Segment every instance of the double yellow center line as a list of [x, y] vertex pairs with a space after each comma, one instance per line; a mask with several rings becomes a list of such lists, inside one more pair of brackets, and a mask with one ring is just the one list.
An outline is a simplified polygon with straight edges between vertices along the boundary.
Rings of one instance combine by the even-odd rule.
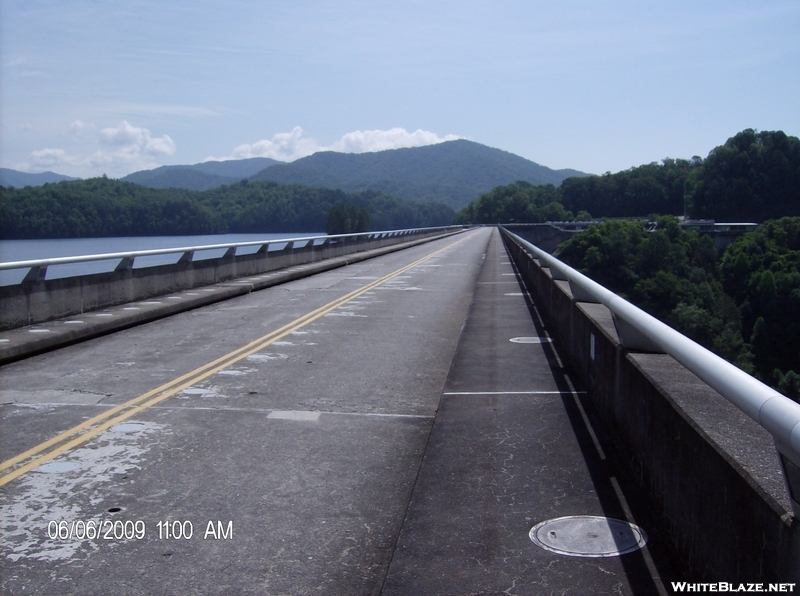
[[288, 324], [190, 372], [124, 403], [109, 409], [0, 464], [0, 471], [14, 468], [0, 477], [0, 487], [5, 485], [23, 474], [76, 447], [111, 427], [159, 403], [243, 359], [261, 350], [297, 330], [315, 321], [350, 301], [433, 258], [464, 240], [463, 238], [335, 300], [300, 317]]

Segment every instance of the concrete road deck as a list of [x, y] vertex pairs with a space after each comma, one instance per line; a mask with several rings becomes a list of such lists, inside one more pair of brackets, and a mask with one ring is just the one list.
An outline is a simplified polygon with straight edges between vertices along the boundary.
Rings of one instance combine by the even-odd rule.
[[[648, 515], [647, 506], [608, 457], [609, 441], [591, 427], [579, 397], [564, 371], [534, 305], [520, 283], [497, 234], [489, 244], [466, 325], [459, 342], [400, 538], [382, 594], [392, 595], [419, 594], [476, 595], [503, 594], [671, 594], [668, 581], [677, 578]], [[533, 525], [557, 517], [590, 515], [637, 523], [649, 534], [650, 544], [643, 550], [616, 557], [588, 558], [565, 556], [542, 549], [531, 542], [529, 532]]]
[[[480, 229], [275, 287], [0, 367], [0, 456], [8, 465], [0, 473], [3, 535], [0, 556], [3, 594], [590, 594], [663, 594], [659, 577], [674, 577], [643, 505], [605, 455], [602, 432], [592, 434], [550, 343], [511, 343], [511, 337], [547, 337], [518, 283], [496, 231]], [[565, 557], [538, 548], [528, 538], [529, 527], [544, 519], [575, 514], [596, 514], [634, 521], [646, 529], [651, 538], [646, 550], [606, 560]], [[42, 446], [43, 442], [85, 425], [58, 445]], [[19, 467], [44, 453], [53, 456], [28, 469]], [[16, 463], [11, 459], [28, 451], [31, 456]]]

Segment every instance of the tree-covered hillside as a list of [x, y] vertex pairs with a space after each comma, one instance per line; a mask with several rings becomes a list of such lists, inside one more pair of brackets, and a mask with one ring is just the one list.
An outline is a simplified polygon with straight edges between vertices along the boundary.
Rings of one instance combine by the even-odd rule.
[[7, 168], [0, 168], [0, 186], [11, 186], [20, 187], [41, 185], [47, 183], [53, 183], [65, 180], [76, 180], [76, 178], [66, 176], [49, 171], [34, 174], [19, 171]]
[[164, 166], [150, 170], [137, 171], [122, 178], [123, 181], [139, 184], [153, 188], [181, 188], [189, 190], [206, 190], [235, 183], [279, 162], [269, 158], [247, 158], [249, 159], [218, 161], [209, 161], [191, 165], [184, 165]]
[[441, 202], [456, 208], [462, 207], [477, 196], [497, 186], [521, 180], [534, 184], [559, 184], [568, 177], [583, 174], [574, 170], [553, 170], [508, 152], [465, 140], [456, 140], [427, 146], [357, 154], [330, 152], [320, 152], [288, 164], [276, 164], [253, 176], [252, 180], [266, 180], [342, 189], [349, 192], [371, 189], [408, 199]]
[[178, 189], [157, 189], [106, 178], [96, 178], [20, 189], [0, 187], [0, 236], [5, 239], [95, 237], [264, 232], [319, 232], [325, 229], [328, 209], [337, 204], [347, 204], [367, 210], [373, 230], [445, 225], [452, 221], [453, 211], [445, 205], [407, 201], [372, 191], [357, 193], [268, 182], [242, 182], [201, 192]]
[[[788, 136], [780, 131], [754, 131], [748, 129], [734, 136], [723, 145], [713, 149], [705, 160], [695, 156], [691, 160], [666, 158], [660, 163], [648, 164], [613, 174], [569, 178], [547, 196], [569, 213], [589, 212], [595, 217], [645, 217], [654, 213], [678, 215], [728, 222], [759, 222], [779, 217], [800, 215], [800, 138]], [[458, 212], [457, 220], [464, 223], [495, 223], [502, 221], [521, 223], [536, 223], [542, 220], [538, 193], [523, 193], [515, 184], [483, 195]], [[495, 219], [499, 214], [508, 214], [513, 220]]]
[[689, 177], [688, 190], [689, 211], [692, 216], [735, 222], [752, 221], [759, 222], [779, 217], [800, 215], [800, 139], [789, 136], [780, 131], [774, 132], [745, 130], [727, 141], [724, 145], [712, 150], [700, 169]]
[[486, 224], [497, 223], [540, 223], [548, 221], [559, 221], [577, 219], [590, 219], [587, 213], [581, 212], [577, 216], [565, 209], [560, 201], [560, 194], [557, 188], [551, 184], [536, 186], [520, 181], [506, 186], [501, 186], [471, 202], [457, 213], [453, 222], [457, 224], [482, 223]]
[[787, 217], [766, 222], [760, 230], [740, 237], [721, 254], [717, 254], [710, 236], [682, 231], [675, 217], [658, 217], [656, 231], [648, 231], [642, 221], [616, 220], [592, 227], [561, 245], [556, 253], [561, 259], [711, 350], [795, 399], [800, 399], [800, 217]]

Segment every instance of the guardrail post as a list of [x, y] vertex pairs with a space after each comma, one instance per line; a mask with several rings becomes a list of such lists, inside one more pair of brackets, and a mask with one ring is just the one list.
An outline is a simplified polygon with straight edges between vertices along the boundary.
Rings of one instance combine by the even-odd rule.
[[627, 350], [654, 353], [665, 353], [660, 347], [648, 337], [640, 332], [621, 317], [612, 312], [612, 318], [619, 337], [621, 345]]
[[115, 267], [115, 271], [121, 271], [128, 270], [132, 269], [135, 257], [126, 257], [121, 259], [117, 266]]
[[193, 250], [191, 251], [184, 252], [177, 262], [180, 263], [188, 263], [192, 262], [194, 252]]
[[35, 266], [31, 267], [29, 271], [23, 279], [23, 283], [30, 283], [40, 281], [44, 281], [46, 274], [47, 270], [47, 266]]

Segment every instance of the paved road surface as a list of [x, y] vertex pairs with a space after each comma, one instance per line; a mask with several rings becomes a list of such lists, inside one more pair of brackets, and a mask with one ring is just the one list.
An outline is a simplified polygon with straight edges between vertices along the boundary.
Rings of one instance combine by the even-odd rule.
[[[510, 337], [539, 335], [496, 231], [479, 229], [213, 305], [5, 366], [0, 370], [2, 406], [0, 454], [8, 465], [2, 472], [2, 594], [19, 594], [514, 594], [585, 593], [588, 586], [613, 593], [658, 593], [658, 568], [647, 553], [603, 560], [568, 558], [541, 550], [527, 539], [529, 527], [541, 519], [576, 513], [626, 513], [605, 472], [589, 472], [593, 449], [569, 386], [557, 369], [550, 345], [511, 343]], [[25, 463], [44, 454], [53, 454], [34, 467]], [[52, 437], [64, 438], [59, 445], [41, 446]]]

